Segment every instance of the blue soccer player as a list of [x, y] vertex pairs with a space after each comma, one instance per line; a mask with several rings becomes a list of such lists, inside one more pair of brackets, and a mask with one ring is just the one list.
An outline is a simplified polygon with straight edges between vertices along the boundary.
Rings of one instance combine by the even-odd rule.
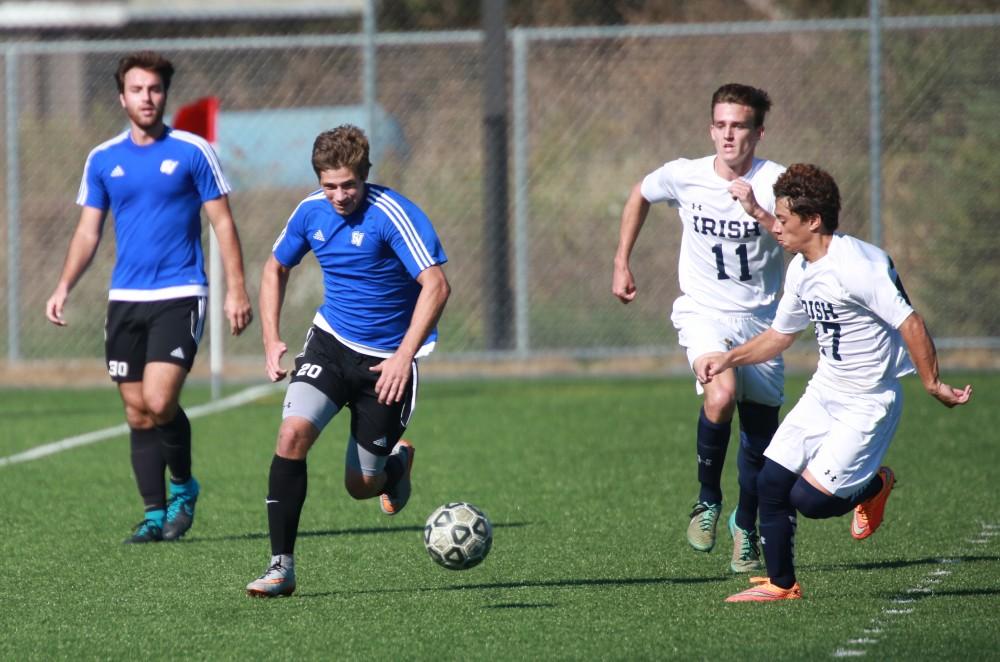
[[436, 342], [436, 325], [451, 291], [442, 266], [448, 260], [430, 220], [415, 204], [393, 190], [366, 182], [370, 167], [368, 139], [359, 128], [346, 124], [316, 137], [311, 160], [321, 188], [301, 201], [278, 237], [263, 271], [260, 300], [266, 371], [270, 381], [281, 381], [288, 373], [279, 363], [288, 348], [280, 336], [279, 319], [290, 272], [310, 250], [322, 268], [325, 294], [294, 367], [284, 402], [283, 414], [269, 476], [267, 507], [272, 557], [263, 575], [246, 585], [248, 595], [262, 597], [291, 595], [296, 587], [294, 550], [307, 484], [306, 456], [326, 425], [346, 406], [351, 413], [345, 465], [345, 488], [356, 499], [379, 497], [383, 513], [397, 515], [406, 505], [410, 495], [414, 447], [401, 437], [415, 408], [418, 383], [417, 358], [430, 354]]
[[913, 309], [889, 256], [876, 246], [838, 232], [840, 197], [834, 178], [814, 165], [794, 164], [773, 185], [777, 201], [775, 234], [784, 249], [795, 254], [787, 270], [784, 292], [771, 327], [745, 343], [726, 352], [700, 356], [695, 365], [697, 377], [706, 384], [729, 369], [768, 360], [788, 348], [801, 330], [813, 323], [820, 353], [818, 366], [803, 395], [782, 422], [765, 453], [765, 463], [758, 480], [761, 537], [768, 577], [751, 577], [751, 587], [726, 599], [730, 602], [762, 602], [801, 598], [794, 565], [796, 511], [810, 518], [830, 518], [854, 511], [850, 535], [859, 541], [872, 535], [883, 521], [886, 503], [896, 480], [891, 468], [881, 465], [901, 418], [903, 400], [899, 377], [916, 369], [927, 392], [949, 408], [968, 402], [973, 388], [958, 389], [940, 381], [936, 350], [921, 316]]
[[[57, 326], [67, 326], [64, 311], [70, 292], [93, 260], [109, 209], [113, 213], [117, 255], [111, 279], [105, 330], [105, 351], [108, 371], [119, 390], [130, 431], [131, 461], [146, 513], [126, 543], [141, 543], [180, 539], [191, 527], [200, 487], [191, 470], [191, 425], [179, 403], [179, 394], [194, 360], [202, 333], [208, 292], [201, 241], [201, 208], [205, 210], [219, 241], [227, 284], [224, 308], [233, 335], [241, 334], [253, 317], [245, 286], [241, 245], [228, 203], [229, 186], [216, 155], [205, 139], [167, 126], [162, 122], [174, 66], [159, 54], [143, 50], [122, 58], [115, 74], [121, 104], [129, 120], [129, 129], [94, 148], [87, 158], [77, 200], [82, 209], [57, 286], [46, 304], [46, 317]], [[170, 497], [167, 501], [165, 471], [170, 468]]]
[[[774, 314], [783, 266], [781, 250], [772, 235], [774, 203], [772, 186], [784, 166], [754, 155], [763, 136], [765, 116], [772, 104], [765, 91], [736, 82], [720, 86], [711, 97], [709, 131], [716, 153], [697, 159], [680, 158], [667, 162], [634, 186], [621, 215], [619, 242], [614, 260], [612, 291], [624, 304], [633, 301], [639, 292], [628, 261], [652, 203], [666, 202], [678, 209], [682, 230], [678, 272], [682, 295], [673, 303], [671, 319], [690, 364], [706, 353], [728, 349], [767, 328]], [[766, 363], [726, 372], [711, 382], [695, 387], [704, 395], [696, 432], [698, 496], [688, 518], [687, 539], [692, 549], [708, 553], [714, 548], [723, 499], [721, 479], [735, 411], [739, 413], [740, 445], [738, 455], [739, 499], [727, 522], [734, 544], [729, 568], [736, 573], [752, 572], [761, 568], [756, 528], [757, 510], [756, 477], [763, 464], [763, 453], [777, 427], [784, 383], [782, 358], [778, 355]]]

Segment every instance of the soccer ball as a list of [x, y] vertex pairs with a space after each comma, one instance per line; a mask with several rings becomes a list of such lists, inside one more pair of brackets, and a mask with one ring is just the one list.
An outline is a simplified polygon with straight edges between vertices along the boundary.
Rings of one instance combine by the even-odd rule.
[[424, 545], [432, 559], [440, 565], [450, 570], [461, 570], [471, 568], [482, 562], [490, 551], [492, 543], [492, 526], [486, 515], [473, 505], [463, 502], [452, 502], [437, 508], [427, 519], [423, 535]]

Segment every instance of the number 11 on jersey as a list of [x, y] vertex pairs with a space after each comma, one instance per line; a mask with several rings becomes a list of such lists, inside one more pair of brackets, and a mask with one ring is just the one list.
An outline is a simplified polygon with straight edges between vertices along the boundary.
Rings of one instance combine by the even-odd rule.
[[[739, 280], [743, 282], [751, 280], [748, 258], [748, 249], [747, 244], [739, 244], [734, 251], [739, 258], [740, 271]], [[726, 271], [722, 244], [716, 244], [711, 248], [716, 257], [717, 275], [718, 280], [725, 280], [730, 278]]]

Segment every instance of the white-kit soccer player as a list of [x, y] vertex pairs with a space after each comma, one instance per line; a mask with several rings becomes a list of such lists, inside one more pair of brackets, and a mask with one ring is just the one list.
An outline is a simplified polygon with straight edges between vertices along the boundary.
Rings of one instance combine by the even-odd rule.
[[818, 366], [801, 399], [786, 416], [765, 452], [765, 464], [758, 478], [761, 535], [768, 578], [751, 578], [752, 587], [726, 599], [732, 602], [784, 600], [802, 597], [794, 566], [794, 539], [797, 511], [810, 518], [836, 517], [854, 510], [850, 535], [859, 540], [869, 537], [882, 523], [885, 506], [896, 479], [892, 470], [881, 464], [901, 418], [903, 400], [899, 377], [917, 370], [927, 392], [948, 407], [968, 403], [973, 388], [956, 389], [940, 381], [935, 346], [920, 315], [914, 311], [889, 256], [880, 248], [838, 232], [840, 199], [836, 183], [828, 173], [813, 165], [795, 164], [779, 177], [774, 187], [777, 222], [774, 232], [784, 249], [796, 254], [787, 270], [784, 293], [771, 327], [748, 342], [727, 352], [700, 356], [695, 365], [698, 378], [707, 383], [734, 367], [765, 361], [787, 349], [802, 330], [813, 323], [820, 353]]
[[267, 507], [272, 557], [264, 574], [246, 586], [247, 594], [264, 598], [292, 594], [296, 586], [294, 551], [301, 511], [306, 497], [307, 454], [327, 424], [344, 408], [350, 409], [350, 429], [345, 462], [345, 488], [358, 500], [379, 496], [382, 512], [394, 516], [404, 508], [410, 496], [414, 447], [401, 437], [415, 408], [418, 383], [417, 359], [432, 352], [437, 339], [436, 325], [451, 291], [442, 266], [448, 260], [430, 220], [415, 204], [390, 188], [367, 183], [370, 143], [359, 128], [346, 124], [316, 137], [311, 160], [321, 187], [297, 205], [275, 244], [263, 271], [260, 302], [266, 369], [270, 381], [280, 381], [288, 373], [279, 363], [287, 348], [280, 335], [279, 318], [290, 272], [311, 250], [323, 272], [325, 299], [315, 316], [302, 353], [296, 358], [270, 469]]
[[[208, 291], [201, 240], [201, 208], [205, 210], [219, 241], [227, 286], [224, 309], [234, 336], [242, 332], [252, 320], [252, 310], [245, 287], [241, 245], [228, 203], [229, 186], [212, 146], [199, 136], [165, 126], [163, 116], [174, 67], [158, 53], [142, 51], [121, 58], [115, 76], [121, 104], [129, 120], [129, 129], [92, 149], [87, 159], [77, 200], [82, 210], [57, 287], [46, 303], [46, 316], [56, 325], [67, 326], [63, 313], [71, 291], [95, 256], [109, 209], [113, 213], [116, 244], [115, 266], [111, 278], [105, 332], [105, 351], [109, 375], [118, 386], [130, 432], [131, 461], [146, 513], [127, 543], [142, 543], [181, 538], [191, 527], [200, 487], [191, 472], [191, 426], [178, 401], [186, 377], [192, 366], [202, 333]], [[170, 472], [170, 500], [166, 499], [165, 470]]]
[[[780, 248], [770, 233], [775, 218], [772, 185], [784, 167], [754, 155], [764, 132], [764, 119], [772, 103], [764, 90], [733, 83], [720, 86], [712, 96], [710, 134], [716, 154], [692, 160], [681, 158], [668, 162], [634, 186], [622, 213], [619, 241], [614, 261], [612, 291], [624, 304], [633, 301], [639, 291], [628, 261], [651, 204], [665, 201], [678, 208], [682, 229], [678, 273], [682, 295], [674, 302], [671, 319], [690, 364], [706, 353], [725, 350], [748, 339], [767, 328], [774, 314], [783, 266]], [[728, 520], [734, 544], [730, 568], [735, 572], [749, 572], [760, 568], [756, 528], [757, 507], [756, 476], [763, 464], [762, 454], [778, 425], [778, 412], [783, 400], [783, 364], [780, 356], [763, 364], [727, 372], [703, 387], [703, 403], [697, 425], [697, 474], [701, 489], [691, 514], [686, 536], [693, 549], [708, 553], [715, 545], [717, 524], [722, 508], [721, 477], [735, 410], [739, 410], [740, 438], [738, 461], [740, 494], [738, 504]]]

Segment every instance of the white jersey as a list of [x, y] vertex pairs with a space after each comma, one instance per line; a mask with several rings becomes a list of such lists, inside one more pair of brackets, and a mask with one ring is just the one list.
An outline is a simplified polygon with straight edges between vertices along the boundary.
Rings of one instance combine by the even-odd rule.
[[914, 371], [898, 328], [913, 311], [890, 258], [884, 251], [875, 246], [850, 236], [837, 233], [832, 238], [827, 254], [816, 262], [807, 262], [800, 253], [790, 263], [785, 281], [785, 289], [771, 328], [782, 333], [797, 333], [813, 322], [820, 351], [819, 365], [812, 380], [840, 391], [853, 392], [869, 392], [884, 389], [887, 383]]
[[[770, 233], [744, 211], [742, 205], [728, 193], [730, 183], [714, 171], [715, 155], [697, 159], [679, 159], [668, 162], [644, 178], [641, 185], [641, 195], [651, 203], [665, 201], [678, 208], [683, 227], [678, 272], [681, 291], [703, 307], [729, 314], [753, 313], [770, 319], [778, 296], [783, 265], [782, 250]], [[785, 167], [765, 159], [754, 159], [751, 169], [743, 178], [751, 184], [755, 197], [762, 208], [773, 214], [775, 206], [773, 185]]]

